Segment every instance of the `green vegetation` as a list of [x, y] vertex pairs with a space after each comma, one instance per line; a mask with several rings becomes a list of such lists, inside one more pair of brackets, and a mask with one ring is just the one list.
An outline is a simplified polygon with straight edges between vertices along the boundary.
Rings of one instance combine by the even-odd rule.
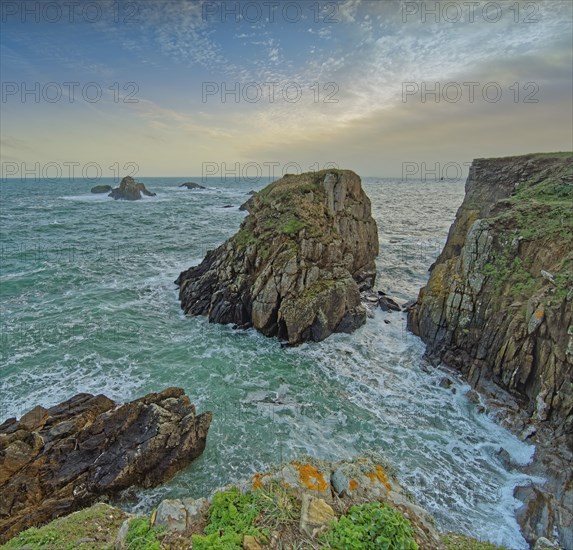
[[285, 526], [293, 524], [297, 524], [300, 518], [301, 505], [300, 501], [294, 493], [290, 491], [283, 485], [275, 482], [272, 482], [253, 492], [255, 497], [260, 514], [257, 521], [258, 524], [269, 531], [273, 531]]
[[252, 233], [243, 226], [236, 235], [234, 239], [236, 245], [242, 248], [246, 247], [257, 242], [257, 240]]
[[193, 550], [239, 550], [243, 548], [242, 543], [244, 535], [250, 535], [262, 542], [268, 540], [271, 531], [297, 524], [300, 517], [300, 502], [296, 495], [283, 486], [277, 483], [270, 483], [269, 485], [244, 494], [235, 488], [216, 493], [209, 509], [209, 524], [204, 528], [205, 535], [193, 535]]
[[555, 275], [555, 282], [556, 290], [555, 295], [556, 300], [560, 302], [566, 297], [573, 287], [573, 250], [564, 258], [562, 265], [562, 270]]
[[523, 238], [529, 240], [535, 240], [546, 237], [572, 239], [573, 235], [573, 168], [565, 167], [560, 171], [552, 174], [543, 180], [532, 179], [519, 184], [514, 194], [503, 203], [510, 208], [496, 218], [504, 224], [515, 227]]
[[40, 528], [30, 528], [22, 532], [1, 547], [4, 550], [26, 549], [31, 550], [43, 549], [64, 550], [92, 550], [106, 548], [113, 548], [116, 536], [126, 516], [122, 511], [101, 503], [86, 509], [55, 520]]
[[281, 232], [288, 235], [295, 234], [305, 227], [305, 224], [296, 218], [291, 218], [283, 223], [280, 229]]
[[327, 548], [338, 550], [417, 550], [418, 546], [413, 537], [413, 529], [409, 521], [397, 510], [382, 503], [374, 502], [352, 507], [346, 515], [341, 517], [337, 523], [321, 537]]
[[[321, 182], [325, 174], [336, 170], [327, 170], [320, 172], [286, 176], [272, 183], [253, 196], [250, 210], [251, 214], [246, 218], [234, 240], [235, 244], [241, 248], [254, 244], [260, 246], [275, 239], [280, 235], [293, 238], [301, 229], [307, 229], [309, 236], [323, 237], [328, 234], [331, 228], [326, 207], [324, 203], [324, 189]], [[268, 256], [269, 252], [267, 249], [264, 253]]]
[[[492, 282], [496, 291], [500, 294], [506, 294], [512, 298], [528, 298], [547, 284], [540, 274], [541, 268], [550, 271], [555, 277], [555, 290], [547, 295], [547, 300], [563, 300], [573, 286], [573, 253], [567, 251], [573, 250], [573, 168], [571, 163], [563, 163], [556, 169], [546, 170], [547, 175], [540, 178], [538, 174], [526, 181], [520, 182], [512, 196], [497, 203], [502, 211], [490, 220], [505, 236], [507, 243], [497, 242], [496, 252], [482, 269], [482, 273]], [[531, 253], [532, 249], [555, 251], [555, 260], [551, 266], [551, 260], [540, 267]], [[551, 154], [530, 155], [531, 158], [572, 158], [572, 153], [549, 153]], [[516, 256], [514, 247], [506, 244], [515, 239], [520, 239], [520, 256]]]
[[256, 527], [255, 522], [261, 512], [254, 492], [242, 494], [236, 487], [216, 493], [209, 509], [209, 522], [204, 531], [206, 536], [193, 535], [193, 548], [197, 550], [219, 549], [224, 550], [241, 549], [243, 536], [248, 535], [265, 538], [269, 535], [267, 530]]
[[536, 284], [536, 280], [525, 268], [520, 257], [512, 257], [500, 253], [491, 258], [491, 262], [484, 265], [481, 272], [493, 282], [494, 288], [498, 293], [507, 292], [513, 299], [523, 295], [528, 296], [535, 290]]
[[448, 550], [505, 550], [505, 547], [499, 547], [490, 543], [484, 542], [462, 535], [451, 533], [449, 533], [442, 536], [442, 541]]
[[160, 550], [161, 546], [160, 541], [165, 529], [150, 526], [150, 521], [146, 518], [134, 518], [129, 522], [128, 531], [126, 538], [126, 545], [131, 550]]

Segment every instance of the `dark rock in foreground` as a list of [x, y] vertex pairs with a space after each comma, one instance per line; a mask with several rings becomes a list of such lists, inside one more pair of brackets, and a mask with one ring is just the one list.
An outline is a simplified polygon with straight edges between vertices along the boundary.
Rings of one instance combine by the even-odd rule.
[[108, 193], [112, 190], [112, 186], [108, 185], [97, 185], [99, 186], [95, 186], [91, 189], [91, 193], [97, 194], [100, 193]]
[[148, 196], [156, 196], [156, 194], [146, 189], [145, 184], [137, 182], [130, 176], [125, 176], [122, 180], [118, 188], [114, 188], [108, 196], [112, 197], [115, 200], [139, 200], [142, 198], [141, 194]]
[[151, 487], [160, 484], [171, 477], [203, 452], [211, 419], [211, 413], [196, 415], [194, 406], [181, 388], [169, 388], [160, 393], [154, 393], [123, 405], [118, 405], [103, 395], [79, 394], [69, 400], [48, 409], [38, 406], [18, 420], [9, 418], [0, 428], [0, 543], [7, 540], [23, 529], [40, 524], [94, 503], [100, 496], [111, 496], [131, 486]]
[[309, 340], [320, 341], [334, 332], [351, 332], [365, 322], [366, 311], [360, 302], [360, 288], [372, 285], [376, 274], [374, 260], [378, 253], [377, 225], [371, 215], [370, 201], [362, 189], [360, 179], [354, 172], [346, 170], [326, 170], [321, 172], [285, 176], [251, 197], [248, 202], [249, 215], [245, 218], [238, 233], [214, 251], [210, 251], [200, 265], [181, 273], [176, 282], [180, 287], [181, 308], [189, 315], [207, 315], [212, 322], [251, 326], [268, 336], [277, 336], [293, 345]]
[[203, 186], [193, 182], [185, 182], [178, 186], [181, 187], [185, 187], [188, 189], [205, 189], [207, 188]]

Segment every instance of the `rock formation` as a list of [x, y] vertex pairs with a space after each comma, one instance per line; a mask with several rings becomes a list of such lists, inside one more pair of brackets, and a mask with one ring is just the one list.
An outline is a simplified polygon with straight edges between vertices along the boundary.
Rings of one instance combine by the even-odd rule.
[[[286, 507], [293, 497], [299, 504], [294, 506], [297, 526], [294, 538], [316, 541], [317, 547], [323, 547], [316, 538], [353, 505], [380, 501], [400, 511], [412, 524], [415, 539], [422, 550], [442, 550], [444, 546], [436, 529], [433, 517], [415, 502], [411, 493], [402, 487], [395, 475], [394, 470], [386, 465], [381, 456], [374, 455], [370, 457], [358, 457], [354, 459], [331, 462], [314, 458], [304, 458], [272, 467], [269, 471], [254, 474], [251, 479], [243, 480], [217, 492], [235, 487], [242, 493], [271, 491], [277, 487], [283, 487], [286, 493], [281, 500]], [[197, 527], [205, 524], [206, 509], [213, 500], [213, 494], [207, 499], [169, 499], [161, 502], [152, 521], [171, 533], [175, 532], [181, 534], [197, 532]], [[274, 544], [270, 542], [269, 548], [294, 547], [293, 534], [288, 528], [281, 534], [280, 529], [274, 532]]]
[[122, 180], [119, 187], [112, 189], [110, 194], [108, 195], [116, 200], [140, 200], [142, 193], [147, 196], [156, 196], [156, 194], [146, 189], [145, 184], [137, 182], [130, 176], [126, 176]]
[[211, 412], [196, 416], [195, 409], [182, 389], [171, 388], [119, 406], [103, 395], [79, 394], [69, 400], [48, 409], [38, 406], [18, 420], [11, 418], [0, 426], [0, 543], [28, 526], [37, 525], [91, 504], [99, 497], [115, 495], [120, 491], [134, 485], [145, 487], [154, 486], [168, 479], [203, 452], [211, 419]]
[[[559, 449], [570, 467], [573, 448], [573, 154], [557, 153], [474, 161], [466, 185], [466, 196], [456, 216], [443, 251], [432, 267], [428, 284], [421, 290], [416, 304], [409, 312], [409, 327], [427, 343], [427, 355], [435, 362], [441, 361], [462, 371], [473, 386], [494, 393], [496, 385], [511, 393], [526, 414], [526, 422], [513, 421], [512, 427], [526, 437], [534, 434], [539, 444]], [[549, 529], [548, 517], [557, 514], [560, 534], [573, 548], [573, 467], [566, 472], [555, 472], [562, 480], [562, 490], [557, 503], [541, 512], [537, 532], [523, 532], [529, 541], [541, 536], [544, 529]]]
[[108, 193], [112, 191], [112, 186], [108, 185], [99, 185], [92, 188], [91, 189], [91, 193], [97, 194], [100, 193]]
[[185, 182], [178, 186], [181, 187], [185, 187], [188, 189], [206, 189], [205, 187], [196, 183], [192, 182]]
[[374, 260], [378, 252], [377, 226], [371, 215], [370, 201], [362, 189], [360, 178], [349, 170], [327, 170], [295, 176], [286, 175], [251, 197], [247, 204], [249, 213], [237, 234], [215, 250], [209, 252], [201, 264], [181, 273], [177, 281], [182, 308], [189, 315], [208, 315], [210, 322], [233, 323], [242, 327], [252, 326], [267, 336], [276, 336], [292, 345], [308, 340], [322, 340], [334, 332], [350, 332], [365, 322], [366, 312], [360, 301], [360, 291], [372, 286], [376, 274]]

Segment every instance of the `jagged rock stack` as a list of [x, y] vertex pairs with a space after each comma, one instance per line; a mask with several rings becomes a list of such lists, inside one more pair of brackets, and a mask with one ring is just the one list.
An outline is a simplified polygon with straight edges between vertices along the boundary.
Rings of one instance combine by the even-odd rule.
[[231, 323], [241, 327], [252, 326], [267, 336], [277, 336], [291, 345], [309, 340], [320, 341], [334, 332], [351, 332], [365, 322], [366, 311], [360, 302], [360, 291], [372, 287], [376, 274], [375, 259], [378, 253], [378, 239], [376, 223], [372, 217], [370, 201], [362, 189], [360, 178], [350, 170], [329, 170], [299, 175], [286, 175], [252, 196], [243, 207], [249, 212], [238, 233], [214, 251], [210, 251], [201, 264], [181, 273], [176, 282], [180, 287], [181, 307], [189, 315], [207, 315], [212, 322]]

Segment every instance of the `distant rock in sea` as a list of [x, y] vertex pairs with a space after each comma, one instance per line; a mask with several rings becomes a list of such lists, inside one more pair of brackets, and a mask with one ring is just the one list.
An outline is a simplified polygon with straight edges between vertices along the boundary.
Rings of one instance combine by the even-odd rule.
[[153, 487], [165, 481], [190, 463], [204, 451], [212, 413], [196, 415], [195, 408], [181, 388], [170, 388], [119, 406], [103, 395], [79, 394], [66, 401], [48, 409], [37, 406], [18, 420], [12, 417], [0, 426], [0, 544], [23, 529], [41, 524], [94, 503], [99, 497], [116, 495], [130, 486]]
[[100, 185], [92, 187], [91, 192], [92, 193], [96, 194], [101, 193], [108, 193], [113, 190], [112, 186], [108, 185]]
[[156, 196], [156, 194], [146, 189], [145, 185], [143, 183], [137, 182], [130, 176], [125, 176], [122, 180], [118, 188], [114, 188], [108, 196], [109, 196], [116, 200], [139, 200], [142, 198], [141, 194], [148, 196]]
[[178, 186], [181, 187], [185, 187], [188, 189], [205, 189], [207, 188], [203, 186], [193, 182], [185, 182]]
[[299, 175], [287, 175], [251, 197], [247, 204], [249, 213], [237, 234], [215, 250], [209, 252], [201, 264], [181, 273], [176, 282], [180, 287], [181, 307], [189, 315], [208, 315], [210, 322], [231, 323], [241, 327], [252, 326], [267, 336], [277, 336], [291, 345], [309, 340], [320, 341], [334, 332], [351, 332], [365, 322], [366, 310], [361, 303], [360, 289], [373, 284], [376, 275], [375, 260], [378, 253], [378, 239], [376, 223], [372, 217], [370, 201], [363, 190], [359, 176], [348, 170], [327, 170]]

